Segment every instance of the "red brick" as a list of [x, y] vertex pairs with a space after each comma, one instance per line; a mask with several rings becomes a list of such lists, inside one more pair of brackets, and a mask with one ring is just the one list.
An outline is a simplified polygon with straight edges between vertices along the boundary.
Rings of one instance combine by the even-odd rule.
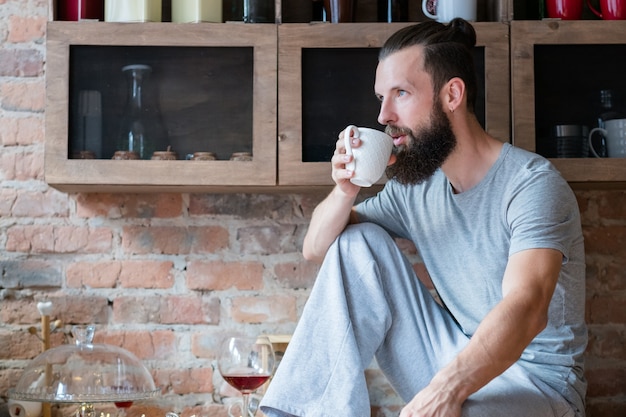
[[174, 331], [164, 330], [145, 331], [133, 331], [112, 332], [97, 332], [93, 342], [100, 343], [105, 343], [121, 347], [135, 354], [138, 358], [143, 360], [160, 359], [172, 359], [177, 353], [177, 346], [176, 335]]
[[244, 227], [237, 230], [237, 240], [240, 246], [240, 251], [245, 254], [268, 255], [284, 253], [299, 252], [299, 242], [302, 242], [304, 236], [298, 236], [304, 231], [299, 229], [294, 225], [281, 225], [277, 226], [260, 226]]
[[6, 248], [9, 251], [20, 252], [43, 253], [105, 253], [111, 251], [112, 243], [112, 233], [110, 229], [106, 228], [99, 228], [93, 229], [75, 226], [27, 226], [14, 226], [8, 229]]
[[38, 191], [18, 191], [17, 197], [12, 209], [12, 215], [15, 217], [67, 217], [69, 212], [69, 200], [67, 194], [59, 192], [53, 189], [49, 189], [44, 192]]
[[68, 265], [66, 272], [66, 283], [68, 287], [75, 288], [115, 288], [121, 269], [121, 262], [117, 261], [111, 261], [109, 262], [79, 262]]
[[589, 396], [586, 407], [586, 417], [609, 417], [626, 416], [626, 400], [615, 399], [589, 400]]
[[79, 194], [76, 199], [77, 203], [77, 216], [87, 218], [97, 217], [118, 218], [174, 218], [183, 215], [183, 203], [181, 194], [108, 194], [90, 193], [88, 194]]
[[222, 327], [218, 327], [213, 331], [209, 332], [196, 332], [191, 335], [191, 352], [195, 357], [205, 359], [216, 359], [217, 353], [224, 339], [232, 335], [233, 331]]
[[10, 16], [9, 21], [9, 32], [7, 40], [12, 43], [22, 43], [36, 41], [41, 41], [45, 38], [46, 18], [44, 17], [32, 17]]
[[35, 258], [31, 259], [18, 259], [14, 260], [0, 261], [0, 276], [2, 276], [2, 287], [9, 289], [20, 289], [24, 288], [37, 289], [51, 289], [62, 288], [63, 282], [61, 268], [58, 263]]
[[608, 190], [595, 195], [595, 201], [597, 201], [598, 209], [598, 213], [601, 218], [605, 220], [616, 220], [622, 222], [626, 219], [626, 204], [623, 203], [626, 199], [626, 191], [622, 190]]
[[626, 369], [618, 368], [612, 366], [602, 369], [588, 369], [585, 374], [589, 384], [587, 394], [590, 397], [601, 397], [622, 396], [625, 394], [626, 380]]
[[44, 135], [44, 122], [42, 117], [30, 116], [32, 117], [11, 118], [13, 117], [3, 117], [3, 122], [0, 126], [0, 143], [5, 146], [26, 145], [30, 145], [38, 143], [43, 143]]
[[617, 259], [624, 259], [626, 256], [626, 226], [612, 225], [614, 226], [606, 226], [590, 227], [583, 229], [585, 241], [586, 254], [595, 253], [617, 257]]
[[[0, 76], [13, 77], [34, 77], [41, 76], [43, 73], [44, 64], [43, 55], [39, 51], [32, 49], [0, 49]], [[8, 108], [12, 110], [19, 110], [12, 107]]]
[[0, 157], [0, 167], [2, 175], [4, 179], [11, 180], [25, 181], [34, 179], [39, 180], [43, 179], [43, 161], [44, 159], [43, 152], [30, 152], [22, 150], [7, 152], [3, 152]]
[[147, 254], [151, 253], [168, 254], [213, 253], [228, 247], [229, 239], [228, 232], [225, 228], [217, 226], [197, 227], [185, 227], [163, 226], [148, 227], [136, 226], [128, 226], [123, 228], [122, 243], [125, 252], [131, 254]]
[[36, 81], [32, 82], [8, 83], [0, 84], [0, 95], [2, 98], [1, 105], [5, 110], [18, 111], [43, 112], [45, 108], [45, 83], [42, 81]]
[[155, 383], [162, 388], [162, 392], [165, 394], [171, 393], [175, 394], [206, 393], [212, 393], [214, 389], [212, 381], [213, 375], [213, 371], [209, 363], [205, 368], [178, 369], [157, 369], [155, 372]]
[[223, 215], [242, 218], [262, 219], [266, 218], [279, 219], [285, 218], [293, 216], [293, 211], [295, 207], [291, 199], [279, 194], [267, 194], [249, 193], [247, 194], [194, 194], [190, 195], [189, 208], [189, 214], [193, 216], [208, 216]]
[[0, 359], [31, 359], [41, 353], [42, 349], [42, 343], [36, 336], [29, 333], [26, 328], [19, 331], [0, 331], [0, 346], [3, 346], [0, 350]]
[[0, 216], [6, 218], [10, 217], [12, 209], [14, 203], [17, 198], [17, 190], [8, 188], [0, 188]]
[[320, 265], [317, 263], [306, 261], [303, 259], [299, 262], [278, 263], [273, 269], [278, 281], [283, 288], [296, 289], [311, 288], [316, 278]]
[[233, 287], [242, 290], [258, 290], [263, 288], [263, 264], [256, 262], [233, 262], [211, 261], [190, 261], [187, 267], [187, 288], [195, 290], [209, 290], [214, 291], [225, 290]]
[[600, 324], [616, 323], [621, 324], [626, 324], [626, 308], [623, 307], [626, 305], [626, 296], [615, 295], [613, 296], [595, 296], [587, 301], [587, 317], [589, 323]]
[[14, 388], [18, 382], [21, 375], [22, 375], [23, 371], [22, 369], [18, 369], [10, 368], [8, 369], [4, 368], [0, 368], [0, 395], [5, 396], [7, 392], [10, 388]]
[[204, 304], [201, 297], [177, 296], [169, 296], [162, 300], [161, 308], [159, 309], [160, 315], [160, 322], [164, 324], [200, 324], [205, 323]]
[[626, 361], [626, 350], [624, 347], [624, 342], [626, 339], [626, 330], [605, 326], [589, 326], [589, 341], [586, 353], [598, 358], [609, 359], [617, 359]]
[[172, 287], [174, 283], [174, 277], [172, 273], [173, 262], [169, 261], [142, 261], [123, 261], [119, 278], [122, 287], [128, 288], [163, 289]]
[[109, 314], [108, 299], [104, 297], [76, 295], [68, 296], [61, 295], [47, 298], [53, 303], [53, 308], [54, 314], [50, 316], [61, 320], [65, 323], [72, 324], [93, 324], [108, 323]]
[[139, 297], [133, 296], [119, 296], [114, 299], [113, 304], [113, 319], [115, 323], [160, 323], [159, 311], [161, 307], [161, 297], [157, 296], [148, 296], [144, 295]]
[[232, 306], [230, 310], [232, 319], [241, 323], [282, 323], [297, 322], [297, 317], [296, 301], [294, 297], [285, 296], [255, 297], [251, 296], [249, 297], [241, 296], [232, 299]]
[[40, 322], [40, 315], [36, 307], [37, 302], [30, 298], [17, 299], [5, 298], [0, 303], [0, 322], [7, 324], [36, 324]]

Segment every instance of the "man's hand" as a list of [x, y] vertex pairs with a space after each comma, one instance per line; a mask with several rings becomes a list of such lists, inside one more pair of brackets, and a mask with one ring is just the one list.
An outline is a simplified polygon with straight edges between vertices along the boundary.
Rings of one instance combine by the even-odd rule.
[[[346, 164], [353, 160], [353, 156], [347, 154], [344, 139], [345, 132], [341, 132], [336, 143], [336, 148], [333, 156], [331, 160], [332, 170], [332, 178], [340, 190], [347, 195], [354, 196], [358, 194], [360, 187], [351, 183], [350, 180], [354, 175], [353, 171], [346, 169]], [[351, 137], [351, 146], [355, 148], [361, 145], [360, 139]]]
[[455, 394], [444, 386], [435, 386], [435, 382], [431, 384], [418, 393], [401, 411], [400, 417], [461, 417], [461, 409], [463, 401], [459, 401]]

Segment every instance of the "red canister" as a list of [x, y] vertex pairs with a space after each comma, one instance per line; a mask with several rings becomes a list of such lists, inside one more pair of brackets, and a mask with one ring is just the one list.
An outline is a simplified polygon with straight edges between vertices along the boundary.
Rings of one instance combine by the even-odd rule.
[[58, 0], [57, 7], [57, 20], [66, 21], [93, 20], [97, 20], [104, 21], [104, 0]]

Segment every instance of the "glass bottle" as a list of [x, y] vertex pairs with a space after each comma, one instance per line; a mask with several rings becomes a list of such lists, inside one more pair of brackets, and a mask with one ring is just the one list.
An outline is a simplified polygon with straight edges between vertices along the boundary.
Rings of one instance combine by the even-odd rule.
[[408, 8], [408, 0], [378, 0], [378, 22], [385, 22], [389, 23], [394, 22], [407, 22], [409, 13]]
[[232, 20], [238, 21], [242, 21], [246, 23], [275, 23], [275, 0], [237, 0], [232, 2], [231, 12]]
[[149, 65], [134, 64], [125, 66], [121, 69], [127, 77], [129, 87], [128, 100], [121, 118], [121, 127], [117, 147], [117, 151], [125, 151], [136, 152], [140, 159], [150, 159], [154, 151], [159, 151], [167, 149], [167, 135], [158, 106], [154, 97], [144, 91], [144, 83], [153, 70]]

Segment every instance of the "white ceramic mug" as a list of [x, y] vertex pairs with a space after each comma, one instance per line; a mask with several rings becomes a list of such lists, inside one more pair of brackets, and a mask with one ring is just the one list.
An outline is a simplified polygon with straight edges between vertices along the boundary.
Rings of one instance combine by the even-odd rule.
[[591, 130], [588, 137], [590, 149], [594, 156], [600, 157], [593, 146], [592, 138], [595, 132], [599, 132], [604, 136], [606, 143], [608, 157], [621, 158], [626, 158], [626, 119], [615, 119], [613, 120], [604, 121], [604, 128], [595, 128]]
[[436, 0], [435, 7], [436, 10], [435, 15], [428, 10], [427, 5], [428, 0], [422, 0], [422, 9], [424, 14], [428, 17], [442, 23], [447, 23], [457, 17], [463, 18], [468, 21], [475, 21], [477, 14], [477, 4], [476, 0]]
[[[353, 125], [348, 125], [344, 131], [344, 141], [347, 155], [353, 155], [353, 159], [350, 163], [346, 164], [346, 169], [354, 171], [355, 175], [349, 180], [354, 184], [363, 187], [369, 187], [378, 181], [384, 173], [390, 158], [393, 146], [393, 139], [385, 133], [379, 130], [363, 127], [357, 127]], [[360, 147], [352, 148], [350, 143], [352, 137], [360, 138], [361, 142]]]

